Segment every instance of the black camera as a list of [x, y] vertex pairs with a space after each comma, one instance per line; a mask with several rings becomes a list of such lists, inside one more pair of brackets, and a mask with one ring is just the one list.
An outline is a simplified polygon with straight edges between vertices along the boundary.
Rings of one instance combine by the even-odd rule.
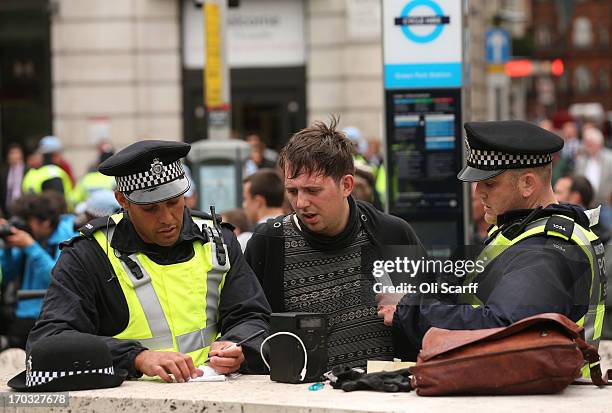
[[4, 239], [12, 234], [11, 228], [14, 227], [18, 229], [23, 230], [29, 233], [30, 231], [26, 221], [19, 217], [14, 216], [9, 219], [6, 223], [0, 225], [0, 238]]

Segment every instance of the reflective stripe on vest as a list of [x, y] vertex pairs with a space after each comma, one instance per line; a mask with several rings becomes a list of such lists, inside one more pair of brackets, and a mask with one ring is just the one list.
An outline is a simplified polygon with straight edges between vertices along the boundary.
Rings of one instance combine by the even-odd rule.
[[[597, 241], [597, 237], [592, 231], [584, 229], [570, 218], [562, 215], [551, 215], [555, 217], [560, 217], [574, 223], [571, 239], [558, 232], [548, 231], [548, 235], [559, 237], [567, 241], [571, 241], [582, 248], [589, 261], [591, 272], [591, 283], [589, 305], [587, 312], [577, 323], [585, 328], [585, 339], [591, 344], [598, 348], [603, 326], [603, 319], [605, 310], [603, 286], [603, 261], [597, 255], [603, 256], [603, 248], [599, 251], [595, 251], [592, 242]], [[527, 225], [523, 233], [511, 240], [500, 233], [486, 246], [479, 256], [484, 262], [484, 268], [488, 265], [507, 248], [527, 238], [544, 234], [549, 217], [545, 217], [537, 220]], [[475, 307], [483, 305], [475, 295], [466, 299]], [[467, 277], [465, 283], [471, 282], [478, 274], [474, 273]], [[488, 233], [493, 234], [499, 229], [495, 226]], [[601, 248], [601, 242], [596, 248]]]
[[[200, 241], [194, 241], [194, 260], [200, 249], [211, 247], [211, 267], [206, 276], [205, 316], [200, 318], [204, 324], [187, 333], [173, 335], [173, 328], [176, 329], [177, 320], [169, 320], [164, 310], [149, 273], [143, 264], [142, 259], [147, 257], [138, 253], [127, 255], [123, 255], [117, 251], [107, 253], [116, 272], [120, 262], [120, 269], [129, 279], [133, 287], [133, 292], [145, 318], [152, 337], [148, 338], [131, 337], [124, 332], [130, 329], [130, 325], [114, 338], [136, 340], [141, 342], [143, 346], [153, 350], [177, 351], [191, 355], [195, 363], [202, 364], [207, 355], [210, 345], [218, 337], [218, 310], [220, 291], [223, 287], [225, 275], [229, 269], [229, 258], [224, 266], [220, 266], [217, 261], [215, 251], [215, 246], [212, 240], [203, 246]], [[105, 243], [113, 239], [115, 226], [108, 229], [108, 233], [105, 237], [106, 230], [98, 231], [93, 235], [105, 251]], [[123, 215], [117, 214], [112, 217], [115, 222], [119, 221]], [[172, 308], [180, 308], [184, 303], [172, 303]], [[206, 222], [194, 220], [200, 226], [207, 227]], [[132, 330], [143, 330], [142, 326], [132, 326]], [[122, 291], [126, 294], [125, 288], [122, 283]], [[226, 252], [228, 246], [223, 245]]]

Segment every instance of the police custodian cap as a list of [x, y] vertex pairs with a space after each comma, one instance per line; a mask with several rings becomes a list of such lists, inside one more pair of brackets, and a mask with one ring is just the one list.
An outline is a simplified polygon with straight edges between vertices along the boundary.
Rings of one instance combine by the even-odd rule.
[[105, 175], [116, 177], [117, 188], [129, 201], [135, 204], [148, 204], [161, 202], [184, 194], [189, 188], [190, 184], [183, 169], [180, 159], [186, 156], [192, 146], [181, 142], [154, 140], [144, 140], [130, 145], [112, 156], [99, 165], [98, 171]]
[[467, 164], [457, 176], [460, 180], [470, 182], [485, 180], [500, 174], [507, 169], [516, 169], [542, 166], [552, 162], [552, 155], [562, 149], [564, 141], [560, 137], [531, 123], [516, 120], [508, 121], [472, 122], [465, 123], [467, 155]]

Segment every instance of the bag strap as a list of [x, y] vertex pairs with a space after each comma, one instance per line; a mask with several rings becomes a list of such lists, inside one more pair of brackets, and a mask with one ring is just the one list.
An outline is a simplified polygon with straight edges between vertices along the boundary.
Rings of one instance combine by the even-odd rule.
[[[575, 341], [582, 353], [584, 358], [589, 364], [590, 374], [592, 383], [598, 386], [612, 385], [612, 369], [607, 370], [602, 376], [602, 373], [600, 359], [601, 359], [597, 349], [580, 337], [576, 337]], [[583, 382], [577, 382], [577, 384], [583, 384]]]

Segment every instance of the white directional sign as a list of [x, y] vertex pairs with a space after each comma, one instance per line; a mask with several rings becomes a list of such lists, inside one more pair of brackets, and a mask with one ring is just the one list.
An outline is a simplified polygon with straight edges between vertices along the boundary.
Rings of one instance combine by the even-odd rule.
[[384, 70], [385, 89], [411, 88], [462, 87], [462, 15], [461, 0], [383, 0]]

